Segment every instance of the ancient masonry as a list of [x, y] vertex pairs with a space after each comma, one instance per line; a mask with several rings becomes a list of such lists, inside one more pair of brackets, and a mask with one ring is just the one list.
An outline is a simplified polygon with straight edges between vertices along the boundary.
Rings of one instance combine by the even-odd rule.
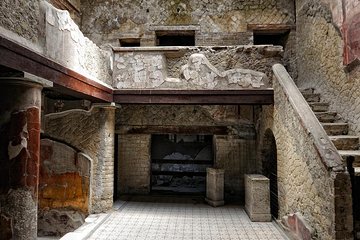
[[112, 209], [114, 200], [125, 195], [174, 194], [195, 194], [203, 196], [210, 205], [219, 207], [230, 202], [243, 205], [252, 221], [269, 221], [277, 219], [281, 227], [293, 239], [360, 239], [360, 152], [359, 147], [360, 125], [360, 0], [335, 1], [329, 0], [151, 0], [147, 1], [133, 0], [109, 1], [105, 0], [1, 0], [0, 8], [0, 239], [35, 239], [39, 236], [62, 236], [80, 227], [90, 214], [105, 213]]

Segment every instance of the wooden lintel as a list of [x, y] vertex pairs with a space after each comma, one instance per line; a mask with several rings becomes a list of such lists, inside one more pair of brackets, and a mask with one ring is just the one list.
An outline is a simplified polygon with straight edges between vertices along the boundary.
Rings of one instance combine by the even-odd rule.
[[163, 104], [196, 105], [251, 105], [255, 104], [262, 105], [266, 105], [273, 104], [273, 89], [262, 89], [258, 90], [114, 90], [114, 102], [121, 104]]
[[7, 39], [0, 37], [0, 65], [1, 65], [38, 76], [53, 82], [55, 89], [61, 92], [63, 91], [70, 95], [94, 101], [108, 102], [112, 102], [112, 94], [113, 90], [82, 75], [59, 64], [45, 57]]
[[248, 24], [247, 26], [247, 30], [250, 31], [268, 32], [279, 33], [285, 32], [290, 30], [294, 30], [296, 29], [296, 25], [284, 24]]
[[116, 132], [116, 133], [121, 134], [200, 134], [221, 135], [227, 135], [228, 133], [228, 127], [224, 126], [169, 126], [163, 125], [165, 126], [150, 125], [152, 126], [121, 126]]

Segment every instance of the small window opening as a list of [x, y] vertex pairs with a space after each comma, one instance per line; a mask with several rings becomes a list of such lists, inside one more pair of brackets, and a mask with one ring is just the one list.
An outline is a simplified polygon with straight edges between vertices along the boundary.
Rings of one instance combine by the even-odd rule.
[[195, 31], [156, 31], [156, 38], [157, 46], [195, 46]]
[[254, 31], [254, 45], [277, 45], [282, 46], [285, 48], [288, 38], [290, 31], [282, 32], [274, 32], [268, 31], [270, 32], [264, 31]]
[[119, 39], [120, 43], [120, 46], [123, 47], [140, 47], [140, 38], [125, 38], [123, 39]]

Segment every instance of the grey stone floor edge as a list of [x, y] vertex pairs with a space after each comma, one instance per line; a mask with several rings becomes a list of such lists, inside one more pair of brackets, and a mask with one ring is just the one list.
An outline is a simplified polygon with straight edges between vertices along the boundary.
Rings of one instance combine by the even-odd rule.
[[[84, 224], [79, 228], [74, 231], [67, 234], [60, 238], [61, 240], [75, 240], [96, 239], [99, 237], [98, 233], [103, 231], [104, 223], [112, 222], [110, 220], [120, 212], [125, 211], [124, 214], [129, 211], [129, 209], [134, 208], [130, 199], [129, 203], [126, 198], [126, 200], [119, 200], [115, 202], [112, 210], [107, 213], [89, 215], [86, 219]], [[289, 238], [281, 227], [277, 222], [273, 220], [269, 225], [273, 225], [273, 231], [278, 232], [276, 239], [282, 239], [289, 240]], [[271, 237], [269, 238], [264, 236], [264, 238], [254, 236], [254, 238], [252, 238], [250, 234], [246, 239], [271, 239]], [[54, 240], [59, 238], [37, 238], [40, 240]], [[221, 239], [242, 239], [235, 236], [232, 238], [218, 238]], [[106, 239], [118, 239], [119, 235], [114, 238], [103, 238]], [[255, 227], [255, 229], [261, 228], [260, 225]], [[209, 235], [210, 239], [214, 239], [213, 236]], [[185, 239], [183, 238], [176, 238], [176, 236], [174, 240], [179, 239]], [[193, 237], [189, 239], [194, 239], [194, 235]], [[161, 239], [167, 239], [166, 238], [158, 238]], [[143, 239], [149, 239], [147, 238], [140, 238]], [[148, 238], [151, 239], [157, 239], [155, 238]], [[203, 237], [198, 239], [204, 239]], [[138, 239], [137, 237], [133, 239]]]
[[[112, 211], [108, 212], [109, 213], [93, 214], [89, 215], [85, 220], [85, 223], [80, 227], [74, 231], [66, 234], [59, 240], [85, 240], [89, 238], [110, 216], [114, 211], [119, 211], [124, 205], [125, 207], [126, 201], [117, 200], [114, 204], [113, 207]], [[45, 238], [39, 238], [37, 239], [44, 240], [48, 240]]]

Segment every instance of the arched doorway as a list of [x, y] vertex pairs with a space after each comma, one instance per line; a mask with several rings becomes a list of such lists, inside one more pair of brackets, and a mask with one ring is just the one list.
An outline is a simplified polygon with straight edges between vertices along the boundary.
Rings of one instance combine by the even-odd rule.
[[277, 151], [275, 138], [272, 131], [269, 129], [267, 129], [263, 140], [262, 157], [262, 174], [270, 179], [270, 196], [271, 212], [272, 216], [276, 219], [278, 218], [278, 212], [279, 208], [278, 203], [278, 194], [277, 171]]

